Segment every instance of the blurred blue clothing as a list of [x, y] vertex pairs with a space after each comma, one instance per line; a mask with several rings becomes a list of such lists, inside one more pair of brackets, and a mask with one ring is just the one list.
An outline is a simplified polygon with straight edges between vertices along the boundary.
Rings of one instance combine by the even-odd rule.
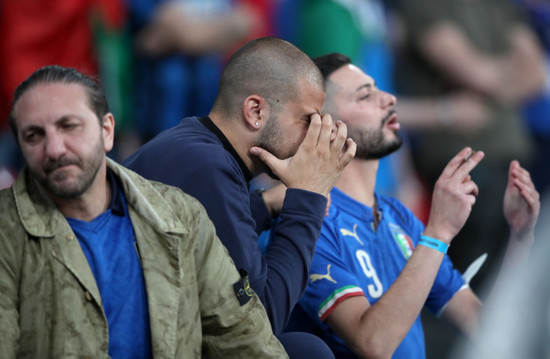
[[[135, 115], [136, 127], [143, 140], [147, 140], [166, 129], [173, 127], [183, 118], [192, 114], [207, 115], [217, 95], [218, 84], [224, 61], [223, 55], [212, 53], [200, 55], [189, 55], [182, 53], [175, 53], [165, 56], [157, 57], [135, 54]], [[128, 0], [132, 32], [135, 34], [153, 20], [154, 13], [160, 5], [169, 1], [175, 1], [181, 4], [183, 9], [199, 16], [226, 12], [232, 7], [235, 1], [229, 0]]]

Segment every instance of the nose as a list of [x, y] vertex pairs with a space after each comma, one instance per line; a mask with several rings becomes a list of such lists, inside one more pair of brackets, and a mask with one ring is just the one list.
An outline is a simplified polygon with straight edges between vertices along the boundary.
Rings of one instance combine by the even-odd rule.
[[64, 154], [65, 154], [66, 150], [65, 144], [62, 136], [54, 134], [47, 134], [44, 144], [45, 148], [45, 157], [48, 159], [57, 159]]
[[390, 93], [381, 91], [382, 92], [382, 96], [381, 97], [384, 108], [391, 107], [395, 106], [396, 102], [397, 102], [396, 97]]

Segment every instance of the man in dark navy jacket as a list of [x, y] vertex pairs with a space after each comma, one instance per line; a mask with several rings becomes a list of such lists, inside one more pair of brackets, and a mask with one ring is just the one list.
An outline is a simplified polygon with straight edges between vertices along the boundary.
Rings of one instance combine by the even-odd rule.
[[[341, 122], [332, 123], [330, 115], [321, 115], [325, 92], [322, 76], [310, 58], [290, 43], [276, 38], [260, 38], [247, 43], [233, 55], [222, 74], [218, 96], [209, 115], [201, 118], [193, 117], [183, 119], [180, 124], [160, 134], [141, 148], [125, 162], [127, 166], [148, 178], [179, 187], [201, 201], [215, 225], [218, 235], [227, 248], [237, 267], [248, 274], [251, 286], [261, 299], [266, 309], [274, 331], [280, 338], [292, 358], [293, 350], [281, 334], [292, 309], [302, 295], [307, 282], [308, 271], [325, 212], [328, 194], [344, 168], [355, 155], [355, 143], [347, 137], [347, 127]], [[272, 224], [272, 215], [260, 195], [249, 195], [249, 180], [263, 172], [270, 172], [279, 178], [288, 189], [279, 213], [279, 219], [271, 229], [272, 241], [265, 255], [261, 254], [257, 244], [258, 233]]]

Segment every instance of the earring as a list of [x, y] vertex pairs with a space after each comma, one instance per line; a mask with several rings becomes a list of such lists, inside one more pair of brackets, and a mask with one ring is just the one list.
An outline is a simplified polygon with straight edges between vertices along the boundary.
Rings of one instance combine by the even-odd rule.
[[259, 123], [257, 120], [255, 123], [256, 128], [258, 125], [259, 127]]

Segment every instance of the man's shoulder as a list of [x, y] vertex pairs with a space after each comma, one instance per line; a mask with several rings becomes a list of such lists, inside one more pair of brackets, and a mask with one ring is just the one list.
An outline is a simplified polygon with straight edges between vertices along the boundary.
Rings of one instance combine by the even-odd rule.
[[213, 161], [220, 157], [225, 156], [225, 151], [222, 144], [219, 139], [199, 122], [197, 118], [186, 118], [173, 128], [166, 130], [144, 144], [124, 162], [124, 165], [139, 172], [144, 167], [161, 168], [165, 165], [172, 167], [184, 161], [189, 161], [186, 165], [208, 161]]
[[181, 190], [180, 188], [154, 180], [150, 180], [135, 172], [121, 165], [111, 162], [110, 167], [115, 170], [116, 174], [121, 181], [124, 188], [125, 194], [130, 200], [131, 205], [140, 208], [143, 206], [147, 206], [156, 211], [167, 211], [170, 213], [178, 213], [190, 211], [196, 211], [200, 204], [196, 199]]
[[11, 187], [0, 190], [0, 213], [2, 213], [1, 220], [0, 218], [0, 223], [9, 224], [13, 224], [12, 214], [16, 216], [17, 212], [16, 205], [13, 193], [13, 189], [14, 188]]

